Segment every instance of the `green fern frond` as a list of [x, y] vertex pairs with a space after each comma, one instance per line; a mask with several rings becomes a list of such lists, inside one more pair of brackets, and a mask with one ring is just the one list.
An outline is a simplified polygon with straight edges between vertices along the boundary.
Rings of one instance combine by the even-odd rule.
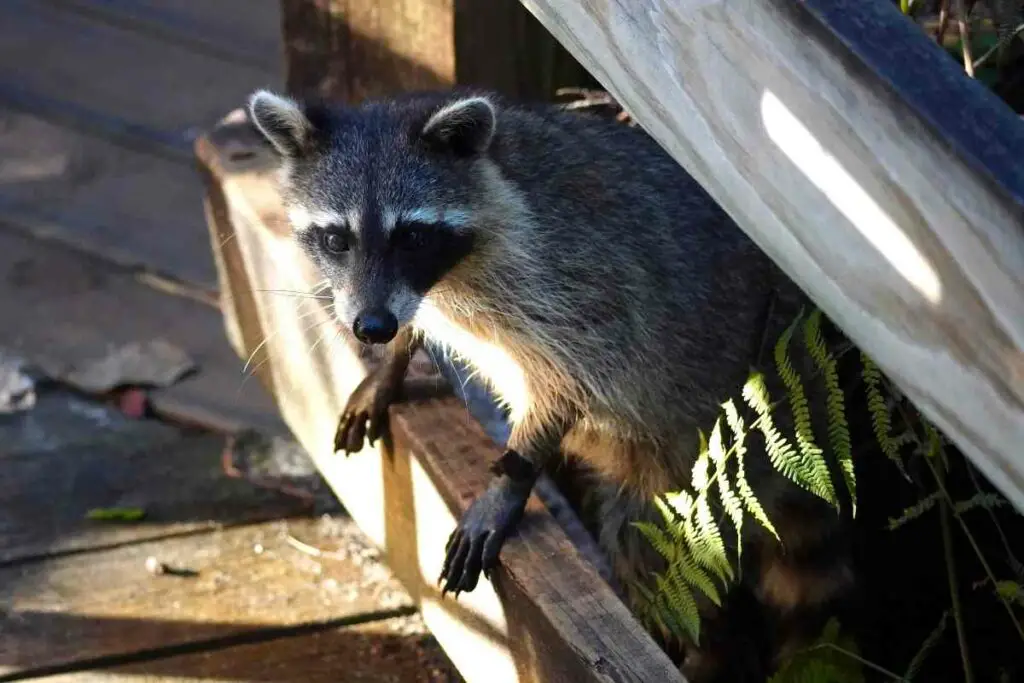
[[[683, 530], [690, 544], [694, 558], [698, 564], [708, 569], [723, 581], [730, 580], [733, 574], [719, 527], [712, 513], [709, 500], [711, 460], [708, 443], [703, 433], [698, 430], [699, 444], [699, 454], [691, 472], [691, 485], [697, 496], [691, 509], [693, 513], [684, 523]], [[688, 524], [692, 519], [693, 525]], [[716, 477], [721, 480], [720, 474]]]
[[695, 643], [699, 644], [700, 630], [700, 619], [696, 603], [690, 590], [686, 585], [670, 581], [662, 576], [656, 576], [656, 583], [661, 604], [660, 613], [672, 633], [682, 639], [688, 637]]
[[732, 580], [733, 576], [733, 570], [729, 560], [719, 526], [714, 517], [706, 493], [698, 496], [695, 506], [696, 512], [694, 519], [694, 557], [700, 565], [707, 568], [713, 572], [724, 582]]
[[745, 441], [747, 434], [744, 422], [740, 416], [734, 402], [730, 399], [723, 404], [727, 422], [734, 435], [734, 442], [733, 446], [737, 465], [736, 483], [739, 496], [745, 508], [755, 519], [760, 524], [774, 536], [777, 540], [781, 540], [777, 532], [753, 491], [746, 477], [744, 457], [746, 453]]
[[892, 531], [921, 516], [934, 507], [941, 499], [941, 492], [935, 492], [923, 498], [913, 505], [905, 509], [899, 517], [894, 519], [889, 519], [888, 529]]
[[[719, 591], [711, 577], [698, 566], [690, 555], [682, 553], [677, 561], [670, 566], [667, 575], [670, 580], [686, 586], [693, 586], [709, 598], [716, 606], [721, 606], [721, 599]], [[673, 605], [674, 609], [679, 609], [680, 605]]]
[[835, 503], [835, 494], [821, 448], [816, 443], [813, 432], [809, 405], [804, 390], [801, 378], [792, 365], [788, 353], [789, 344], [796, 327], [800, 320], [799, 315], [782, 335], [775, 346], [775, 361], [778, 372], [787, 389], [790, 408], [793, 415], [796, 440], [802, 466], [796, 472], [799, 478], [803, 479], [807, 488], [831, 503]]
[[770, 461], [777, 470], [795, 483], [830, 503], [835, 504], [835, 495], [827, 465], [821, 453], [806, 436], [802, 438], [802, 451], [799, 455], [791, 443], [777, 429], [771, 416], [770, 398], [763, 377], [760, 373], [753, 373], [743, 388], [743, 396], [747, 403], [758, 415], [757, 425], [765, 438]]
[[[667, 532], [660, 527], [650, 522], [636, 521], [631, 524], [639, 530], [646, 539], [665, 560], [669, 562], [674, 561], [678, 554], [678, 545], [669, 536]], [[670, 525], [666, 528], [671, 529], [673, 525]]]
[[901, 436], [907, 437], [907, 441], [894, 439], [891, 435], [891, 426], [890, 411], [881, 390], [883, 378], [880, 369], [871, 358], [862, 352], [861, 356], [862, 366], [862, 376], [866, 387], [868, 408], [872, 418], [873, 430], [880, 447], [888, 459], [894, 464], [905, 479], [910, 482], [910, 478], [905, 469], [900, 452], [902, 445], [913, 439], [913, 435], [908, 432]]
[[838, 462], [851, 499], [852, 512], [855, 517], [857, 504], [855, 475], [852, 456], [852, 442], [846, 415], [844, 395], [840, 385], [837, 362], [827, 347], [821, 333], [821, 310], [815, 309], [809, 316], [804, 325], [805, 342], [815, 365], [822, 374], [826, 389], [826, 402], [829, 443]]
[[756, 424], [766, 439], [766, 448], [773, 466], [790, 479], [795, 479], [800, 468], [799, 457], [792, 445], [776, 428], [770, 414], [770, 403], [763, 377], [760, 373], [751, 375], [744, 387], [742, 394], [748, 405], [754, 410], [758, 417]]
[[676, 518], [671, 524], [678, 543], [682, 546], [679, 557], [688, 556], [698, 565], [706, 569], [724, 582], [729, 574], [722, 567], [723, 562], [727, 564], [728, 560], [724, 553], [724, 544], [720, 552], [717, 544], [722, 540], [716, 524], [711, 519], [711, 525], [718, 542], [698, 523], [697, 519], [701, 505], [706, 505], [706, 499], [699, 498], [695, 499], [685, 491], [663, 497], [668, 501], [667, 505]]
[[1005, 580], [1003, 581], [997, 581], [995, 586], [997, 594], [1007, 601], [1012, 602], [1024, 608], [1024, 587], [1019, 583], [1012, 581]]
[[674, 635], [672, 630], [666, 622], [659, 604], [658, 597], [650, 590], [640, 583], [635, 583], [633, 586], [637, 594], [635, 602], [638, 616], [651, 630], [656, 630], [666, 637]]
[[677, 526], [679, 522], [691, 519], [694, 507], [694, 499], [686, 490], [667, 493], [655, 499], [655, 503], [665, 519], [670, 526]]
[[719, 495], [724, 509], [736, 531], [737, 565], [741, 556], [743, 514], [742, 503], [740, 499], [732, 489], [729, 479], [726, 460], [727, 456], [723, 443], [720, 417], [715, 423], [707, 447], [710, 458], [718, 473], [717, 479]]
[[978, 493], [970, 498], [956, 503], [954, 507], [955, 514], [960, 515], [978, 507], [989, 509], [1004, 506], [1008, 503], [1002, 496], [994, 493]]
[[906, 681], [913, 681], [919, 672], [931, 650], [938, 644], [945, 630], [951, 612], [947, 609], [943, 614], [939, 622], [923, 642], [921, 646], [912, 659], [903, 677]]

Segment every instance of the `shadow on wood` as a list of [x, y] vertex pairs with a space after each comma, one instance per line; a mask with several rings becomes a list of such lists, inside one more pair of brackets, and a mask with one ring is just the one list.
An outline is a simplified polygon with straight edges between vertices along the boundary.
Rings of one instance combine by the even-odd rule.
[[[456, 680], [446, 673], [450, 667], [437, 656], [437, 651], [422, 647], [423, 636], [406, 636], [398, 632], [399, 624], [392, 620], [341, 626], [341, 619], [335, 628], [320, 624], [305, 628], [270, 630], [253, 623], [246, 632], [236, 633], [224, 625], [104, 619], [105, 626], [112, 633], [131, 634], [138, 631], [186, 630], [202, 638], [186, 646], [170, 647], [90, 662], [95, 671], [61, 674], [56, 671], [36, 670], [45, 677], [37, 679], [41, 683], [61, 683], [144, 679], [153, 683], [176, 683], [209, 681], [267, 683], [334, 683], [339, 680], [398, 681], [405, 683], [438, 683]], [[77, 632], [75, 619], [51, 619], [46, 628]], [[0, 670], [5, 665], [0, 654]]]
[[285, 0], [282, 4], [288, 91], [293, 94], [326, 96], [350, 102], [412, 90], [445, 87], [455, 84], [496, 89], [506, 95], [527, 99], [550, 100], [560, 86], [591, 86], [595, 81], [517, 0], [382, 0], [369, 4], [360, 0]]

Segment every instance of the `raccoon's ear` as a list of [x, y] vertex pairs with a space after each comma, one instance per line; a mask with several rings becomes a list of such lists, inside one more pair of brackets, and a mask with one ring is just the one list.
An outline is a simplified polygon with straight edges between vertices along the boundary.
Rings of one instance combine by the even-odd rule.
[[248, 98], [248, 110], [249, 118], [264, 137], [283, 157], [294, 158], [303, 155], [308, 149], [315, 128], [299, 103], [287, 97], [283, 97], [265, 90], [258, 90]]
[[441, 149], [449, 150], [463, 156], [482, 153], [488, 148], [493, 137], [496, 125], [496, 114], [493, 104], [485, 97], [475, 96], [458, 100], [445, 106], [432, 115], [421, 130], [421, 138]]

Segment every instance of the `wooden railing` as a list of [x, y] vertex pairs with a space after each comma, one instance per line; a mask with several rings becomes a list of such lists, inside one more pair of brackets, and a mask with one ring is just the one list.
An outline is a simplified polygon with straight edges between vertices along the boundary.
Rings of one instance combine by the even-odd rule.
[[1006, 105], [968, 76], [930, 38], [886, 0], [608, 0], [522, 0], [524, 4], [674, 158], [697, 178], [736, 221], [972, 460], [1021, 511], [1024, 506], [1024, 125]]

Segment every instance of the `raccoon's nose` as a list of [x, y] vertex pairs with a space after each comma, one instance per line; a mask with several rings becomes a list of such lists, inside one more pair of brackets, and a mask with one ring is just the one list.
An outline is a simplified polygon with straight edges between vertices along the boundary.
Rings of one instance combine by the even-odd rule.
[[385, 344], [394, 338], [398, 329], [398, 324], [394, 315], [386, 310], [372, 310], [362, 312], [356, 316], [353, 326], [353, 331], [355, 335], [361, 342], [369, 344]]

